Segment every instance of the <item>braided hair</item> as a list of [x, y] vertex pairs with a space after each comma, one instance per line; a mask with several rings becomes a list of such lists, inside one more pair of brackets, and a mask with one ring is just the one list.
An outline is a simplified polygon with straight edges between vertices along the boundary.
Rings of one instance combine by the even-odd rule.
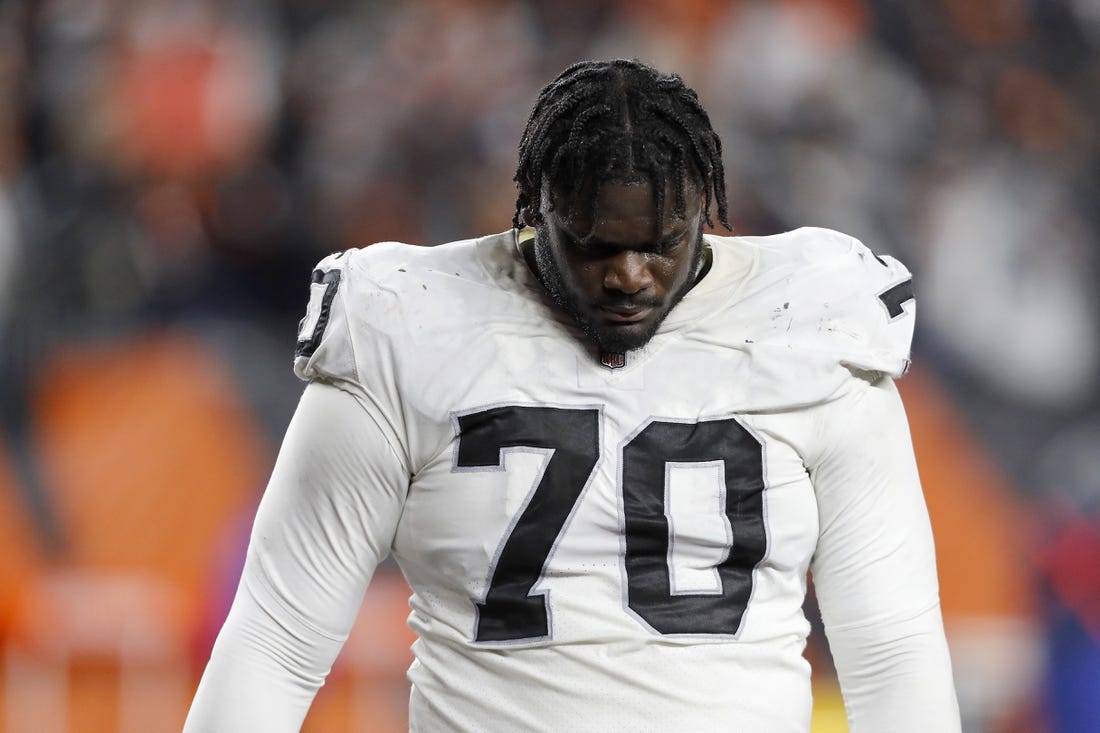
[[715, 226], [711, 218], [711, 201], [716, 204], [719, 223], [730, 229], [720, 142], [695, 91], [686, 86], [679, 74], [667, 75], [637, 60], [618, 59], [610, 61], [585, 61], [572, 65], [540, 91], [519, 144], [519, 161], [514, 180], [519, 191], [513, 221], [515, 227], [537, 222], [542, 202], [542, 186], [545, 181], [560, 200], [567, 202], [569, 215], [577, 203], [574, 196], [588, 183], [593, 183], [589, 204], [595, 216], [600, 183], [607, 181], [632, 182], [646, 176], [652, 183], [656, 194], [657, 226], [661, 228], [666, 186], [672, 184], [675, 197], [674, 215], [683, 218], [686, 206], [685, 189], [689, 178], [700, 185], [705, 197], [704, 213], [708, 226]]

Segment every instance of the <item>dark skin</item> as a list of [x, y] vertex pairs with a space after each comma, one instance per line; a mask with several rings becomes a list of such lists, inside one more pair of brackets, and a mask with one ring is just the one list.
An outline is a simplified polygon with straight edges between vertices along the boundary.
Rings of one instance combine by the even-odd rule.
[[[710, 253], [702, 244], [704, 199], [697, 184], [686, 185], [686, 204], [683, 217], [675, 216], [675, 195], [667, 189], [659, 231], [653, 183], [648, 180], [603, 183], [598, 194], [595, 220], [585, 204], [572, 210], [555, 196], [553, 210], [545, 202], [535, 222], [536, 240], [526, 243], [524, 255], [555, 303], [576, 321], [583, 331], [604, 351], [623, 352], [641, 347], [651, 339], [666, 316], [706, 271]], [[575, 200], [587, 203], [591, 198], [582, 188]]]

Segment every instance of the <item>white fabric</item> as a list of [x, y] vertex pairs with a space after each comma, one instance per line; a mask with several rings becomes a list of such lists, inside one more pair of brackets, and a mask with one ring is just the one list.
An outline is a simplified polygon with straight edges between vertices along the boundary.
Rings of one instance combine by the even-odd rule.
[[[853, 731], [958, 731], [959, 723], [939, 610], [932, 541], [902, 408], [891, 380], [907, 366], [913, 306], [891, 319], [878, 295], [909, 276], [897, 262], [876, 260], [855, 240], [825, 230], [803, 230], [771, 238], [707, 238], [716, 258], [710, 273], [675, 309], [652, 342], [614, 371], [602, 366], [576, 329], [546, 303], [514, 247], [512, 233], [430, 249], [383, 244], [322, 262], [321, 271], [341, 270], [328, 313], [303, 323], [300, 344], [319, 333], [319, 347], [296, 360], [298, 375], [314, 380], [303, 395], [257, 518], [241, 587], [192, 706], [185, 731], [296, 731], [349, 629], [376, 564], [391, 551], [413, 588], [411, 626], [417, 633], [409, 717], [412, 730], [683, 730], [808, 731], [811, 707], [809, 667], [802, 655], [808, 626], [801, 609], [811, 564]], [[512, 538], [529, 503], [545, 517], [548, 474], [593, 459], [529, 596], [545, 599], [546, 634], [478, 641], [479, 612]], [[550, 433], [543, 448], [520, 431], [486, 462], [461, 458], [463, 420], [501, 409], [529, 417], [547, 406], [577, 417], [569, 432]], [[735, 602], [709, 588], [717, 559], [740, 557], [755, 542], [742, 514], [762, 517], [763, 559], [735, 576], [752, 584], [737, 627], [710, 628]], [[646, 461], [629, 450], [655, 428], [683, 438], [654, 449], [692, 452], [717, 423], [729, 441], [694, 460]], [[679, 599], [698, 609], [716, 597], [721, 610], [665, 619], [661, 614]], [[629, 569], [627, 557], [642, 557], [669, 572], [663, 587], [648, 570]], [[668, 528], [632, 536], [628, 517], [667, 521]], [[638, 481], [654, 481], [656, 508], [636, 504]], [[662, 540], [666, 551], [652, 559], [632, 537]], [[723, 515], [727, 494], [745, 500]], [[660, 633], [665, 621], [686, 629]], [[764, 490], [744, 488], [757, 475]]]

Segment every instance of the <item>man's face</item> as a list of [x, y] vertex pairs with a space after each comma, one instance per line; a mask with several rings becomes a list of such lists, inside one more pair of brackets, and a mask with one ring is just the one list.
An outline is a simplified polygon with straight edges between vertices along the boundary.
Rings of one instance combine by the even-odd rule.
[[675, 217], [675, 191], [666, 190], [662, 230], [658, 232], [654, 191], [651, 181], [632, 183], [605, 182], [599, 190], [595, 221], [589, 207], [590, 191], [580, 190], [567, 217], [559, 214], [569, 209], [559, 204], [550, 211], [544, 202], [541, 222], [536, 227], [535, 255], [539, 273], [552, 298], [604, 351], [621, 352], [639, 348], [649, 341], [672, 308], [690, 289], [702, 258], [702, 197], [698, 187], [689, 183], [685, 189], [686, 205], [683, 219]]

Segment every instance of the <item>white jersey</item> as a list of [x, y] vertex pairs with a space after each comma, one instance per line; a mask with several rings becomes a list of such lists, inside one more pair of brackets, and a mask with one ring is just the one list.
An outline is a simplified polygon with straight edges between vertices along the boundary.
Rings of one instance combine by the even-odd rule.
[[391, 551], [413, 590], [409, 623], [416, 633], [409, 726], [416, 731], [809, 731], [810, 669], [802, 655], [809, 626], [801, 609], [811, 568], [854, 731], [952, 731], [959, 725], [940, 613], [931, 536], [904, 417], [892, 380], [907, 369], [914, 306], [909, 272], [892, 258], [878, 258], [854, 239], [828, 230], [802, 229], [775, 237], [705, 237], [714, 257], [710, 272], [676, 305], [648, 345], [622, 358], [603, 355], [547, 299], [519, 253], [513, 232], [431, 248], [384, 243], [326, 258], [315, 271], [309, 310], [301, 326], [295, 371], [309, 381], [257, 518], [241, 587], [189, 715], [187, 731], [296, 730], [348, 632], [375, 566]]

